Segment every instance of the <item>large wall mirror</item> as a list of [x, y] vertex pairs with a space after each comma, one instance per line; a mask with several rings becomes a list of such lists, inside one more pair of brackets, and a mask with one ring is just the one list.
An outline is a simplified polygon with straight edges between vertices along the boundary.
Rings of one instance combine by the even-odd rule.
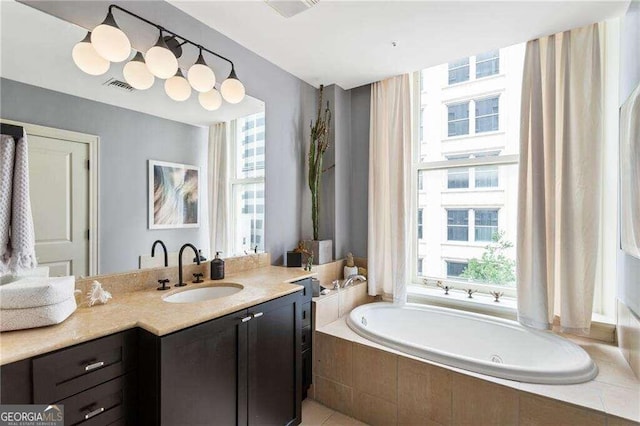
[[[177, 252], [184, 243], [193, 243], [207, 260], [212, 258], [212, 251], [224, 251], [226, 256], [264, 251], [265, 104], [248, 95], [238, 104], [223, 103], [219, 109], [210, 112], [201, 107], [195, 90], [186, 101], [176, 102], [166, 95], [163, 80], [157, 79], [149, 90], [136, 90], [123, 83], [123, 68], [127, 61], [112, 64], [104, 75], [92, 76], [80, 71], [72, 59], [72, 48], [87, 35], [85, 29], [18, 2], [3, 2], [0, 16], [2, 39], [0, 81], [2, 122], [24, 127], [28, 137], [30, 193], [36, 237], [36, 253], [39, 264], [49, 269], [50, 276], [70, 275], [83, 276], [121, 272], [164, 265], [164, 256], [159, 246], [153, 258], [150, 251], [155, 240], [162, 240], [168, 249], [169, 266], [177, 264]], [[157, 36], [150, 27], [148, 34], [141, 30], [133, 31], [132, 45], [142, 50], [153, 45]], [[179, 59], [180, 67], [186, 70], [195, 62], [198, 52], [185, 50]], [[210, 66], [226, 76], [230, 70], [207, 59]], [[183, 258], [186, 263], [194, 262], [194, 253], [186, 250]]]

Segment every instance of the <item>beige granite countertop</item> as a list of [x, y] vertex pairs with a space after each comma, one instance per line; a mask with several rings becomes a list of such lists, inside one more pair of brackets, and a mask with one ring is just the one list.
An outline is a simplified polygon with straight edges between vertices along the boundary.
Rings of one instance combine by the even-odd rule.
[[[157, 291], [154, 285], [139, 291], [115, 293], [108, 304], [88, 307], [83, 304], [66, 320], [60, 324], [46, 327], [0, 333], [0, 365], [6, 364], [74, 345], [135, 327], [140, 327], [156, 335], [161, 336], [265, 302], [300, 290], [302, 286], [291, 284], [292, 282], [315, 275], [302, 269], [271, 266], [259, 268], [227, 275], [223, 281], [206, 281], [201, 284], [189, 284], [185, 287], [168, 291]], [[165, 303], [162, 298], [177, 291], [223, 283], [234, 282], [244, 286], [243, 290], [233, 295], [206, 301], [190, 303]]]

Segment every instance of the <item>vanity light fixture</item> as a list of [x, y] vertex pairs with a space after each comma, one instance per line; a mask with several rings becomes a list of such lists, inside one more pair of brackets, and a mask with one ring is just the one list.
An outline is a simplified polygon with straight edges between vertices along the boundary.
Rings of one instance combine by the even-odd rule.
[[220, 91], [224, 99], [228, 102], [232, 104], [236, 104], [240, 102], [244, 99], [245, 95], [245, 90], [244, 86], [237, 77], [235, 70], [232, 63], [232, 68], [229, 76], [221, 85]]
[[127, 36], [118, 26], [113, 16], [111, 9], [109, 9], [107, 16], [104, 21], [91, 32], [91, 42], [98, 54], [110, 62], [121, 62], [125, 60], [130, 56], [131, 50], [131, 44]]
[[216, 80], [213, 70], [207, 66], [202, 54], [202, 50], [200, 49], [198, 58], [195, 64], [190, 67], [187, 73], [187, 78], [192, 87], [199, 92], [208, 92], [214, 88]]
[[91, 42], [91, 32], [88, 32], [84, 39], [77, 43], [72, 50], [72, 57], [75, 64], [84, 72], [91, 75], [98, 76], [107, 72], [110, 67], [110, 62], [98, 54]]
[[184, 76], [179, 68], [174, 76], [166, 80], [164, 85], [165, 91], [169, 97], [175, 101], [181, 102], [186, 100], [190, 97], [191, 93], [191, 87], [188, 81], [184, 77]]
[[203, 108], [209, 111], [214, 111], [221, 107], [222, 101], [222, 97], [220, 93], [214, 88], [207, 92], [201, 93], [200, 92], [198, 96], [199, 102]]
[[153, 84], [155, 80], [154, 75], [149, 70], [146, 64], [143, 56], [141, 52], [137, 52], [133, 59], [126, 64], [123, 69], [123, 74], [126, 82], [137, 90], [144, 90], [149, 89]]
[[155, 45], [148, 50], [146, 54], [146, 64], [152, 74], [161, 79], [167, 79], [173, 77], [178, 70], [178, 62], [176, 56], [171, 51], [167, 45], [163, 37], [162, 30], [160, 30], [160, 34]]
[[[99, 25], [74, 47], [72, 55], [75, 63], [83, 71], [91, 75], [102, 75], [109, 69], [110, 62], [121, 62], [129, 58], [131, 51], [131, 44], [126, 34], [118, 27], [113, 14], [114, 8], [155, 28], [160, 32], [157, 41], [144, 55], [138, 51], [135, 56], [123, 69], [124, 78], [134, 88], [143, 90], [153, 86], [154, 76], [166, 80], [164, 85], [167, 95], [177, 101], [184, 101], [190, 97], [191, 87], [199, 92], [199, 101], [203, 108], [212, 111], [220, 107], [223, 98], [228, 102], [234, 104], [241, 102], [245, 96], [245, 87], [236, 74], [234, 64], [231, 60], [223, 56], [115, 4], [108, 6], [108, 13], [104, 21]], [[219, 91], [215, 89], [216, 79], [215, 73], [207, 64], [203, 55], [205, 52], [229, 63], [231, 70], [229, 76], [220, 85]], [[181, 55], [184, 44], [198, 49], [198, 59], [189, 69], [185, 78], [179, 68], [178, 59]]]

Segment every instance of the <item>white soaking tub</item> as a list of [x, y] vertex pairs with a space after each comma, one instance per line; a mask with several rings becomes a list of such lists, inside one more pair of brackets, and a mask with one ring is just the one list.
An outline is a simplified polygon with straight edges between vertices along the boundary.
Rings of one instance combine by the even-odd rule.
[[585, 351], [577, 345], [551, 332], [532, 330], [513, 321], [440, 307], [412, 304], [400, 306], [382, 302], [362, 305], [352, 310], [347, 320], [348, 326], [361, 336], [377, 343], [414, 356], [451, 366], [496, 377], [524, 382], [548, 384], [572, 384], [585, 382], [595, 378], [598, 372], [597, 366]]

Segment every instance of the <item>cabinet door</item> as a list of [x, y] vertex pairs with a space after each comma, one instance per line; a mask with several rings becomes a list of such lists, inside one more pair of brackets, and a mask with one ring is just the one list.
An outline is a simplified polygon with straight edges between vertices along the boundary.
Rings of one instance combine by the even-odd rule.
[[245, 425], [247, 421], [246, 357], [247, 351], [247, 326], [241, 320], [248, 315], [246, 310], [162, 337], [160, 347], [160, 416], [162, 425], [202, 425], [206, 424], [225, 425]]
[[254, 316], [249, 323], [249, 425], [279, 425], [296, 424], [300, 422], [301, 393], [301, 317], [300, 292], [250, 308], [248, 312]]

